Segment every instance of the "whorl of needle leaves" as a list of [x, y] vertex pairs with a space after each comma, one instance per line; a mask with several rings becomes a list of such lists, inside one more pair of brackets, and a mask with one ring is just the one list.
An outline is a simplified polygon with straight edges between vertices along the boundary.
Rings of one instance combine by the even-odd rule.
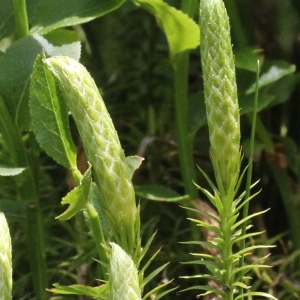
[[229, 21], [224, 4], [222, 0], [202, 0], [200, 3], [201, 58], [204, 82], [205, 99], [211, 149], [211, 155], [215, 171], [221, 178], [217, 178], [219, 189], [221, 184], [225, 192], [232, 182], [232, 178], [235, 178], [239, 172], [241, 156], [240, 151], [240, 130], [239, 111], [235, 73], [235, 67], [230, 35], [230, 28]]
[[11, 292], [12, 294], [12, 264], [11, 243], [11, 239], [7, 222], [5, 217], [3, 213], [0, 213], [0, 300], [7, 300], [12, 299]]

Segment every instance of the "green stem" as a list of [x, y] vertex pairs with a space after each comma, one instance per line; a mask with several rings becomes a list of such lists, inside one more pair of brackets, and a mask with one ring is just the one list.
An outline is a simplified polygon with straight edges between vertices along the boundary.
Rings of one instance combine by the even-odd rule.
[[[259, 60], [257, 63], [256, 83], [256, 87], [254, 104], [254, 108], [252, 116], [252, 126], [250, 142], [249, 161], [247, 173], [246, 184], [246, 190], [245, 199], [249, 198], [250, 196], [250, 189], [252, 177], [253, 162], [254, 146], [256, 127], [257, 112], [258, 100], [258, 91], [259, 71], [260, 67], [259, 66]], [[243, 218], [246, 218], [248, 216], [249, 208], [249, 201], [247, 201], [243, 209]], [[247, 224], [245, 221], [242, 226], [242, 235], [243, 237], [246, 233], [247, 228]], [[242, 255], [239, 262], [239, 266], [242, 267], [244, 264], [244, 255]], [[246, 245], [246, 241], [244, 238], [241, 242], [241, 249], [245, 249]], [[241, 287], [241, 294], [243, 293], [243, 289]]]
[[43, 224], [40, 206], [37, 198], [35, 202], [30, 202], [27, 207], [27, 223], [28, 247], [30, 263], [34, 288], [35, 289], [36, 299], [45, 300], [50, 298], [47, 291], [46, 292], [47, 284], [46, 263], [46, 259], [44, 239], [44, 235]]
[[242, 48], [247, 46], [249, 44], [247, 39], [247, 35], [244, 29], [242, 22], [240, 18], [240, 13], [239, 13], [237, 8], [236, 1], [234, 0], [224, 0], [226, 7], [230, 20], [233, 35], [238, 48]]
[[[99, 216], [96, 210], [92, 204], [88, 203], [86, 206], [86, 210], [88, 214], [89, 221], [91, 228], [94, 242], [96, 243], [96, 246], [98, 253], [100, 259], [103, 264], [102, 266], [102, 273], [104, 280], [108, 280], [108, 273], [107, 269], [109, 262], [109, 257], [107, 252], [104, 247], [106, 243], [105, 240], [103, 233], [102, 228], [100, 221]], [[104, 264], [105, 268], [103, 268]]]
[[9, 152], [12, 159], [12, 163], [17, 167], [24, 167], [25, 169], [20, 178], [19, 195], [22, 200], [27, 203], [27, 228], [28, 250], [32, 276], [37, 299], [49, 299], [46, 291], [47, 283], [47, 276], [46, 267], [43, 225], [41, 215], [37, 190], [37, 180], [34, 175], [34, 167], [33, 163], [37, 160], [37, 156], [30, 160], [27, 152], [24, 146], [21, 135], [17, 127], [13, 121], [2, 97], [0, 95], [0, 130]]
[[185, 193], [189, 195], [191, 200], [194, 200], [198, 198], [198, 193], [193, 181], [195, 181], [195, 167], [193, 156], [193, 150], [191, 138], [189, 137], [188, 126], [188, 81], [189, 52], [178, 53], [174, 60], [173, 67], [174, 65], [175, 97], [175, 104], [176, 124], [177, 136], [179, 147], [179, 152], [180, 166], [183, 178], [184, 184]]
[[[273, 153], [274, 151], [274, 144], [271, 137], [270, 133], [267, 130], [262, 122], [260, 117], [257, 114], [256, 125], [256, 135], [259, 139], [264, 144], [264, 148], [267, 153]], [[248, 115], [247, 115], [249, 119], [252, 116]]]
[[[175, 104], [176, 126], [177, 136], [179, 147], [179, 151], [180, 167], [183, 178], [185, 193], [189, 195], [191, 200], [198, 199], [198, 192], [193, 182], [196, 178], [195, 173], [195, 165], [193, 155], [193, 145], [192, 140], [189, 136], [188, 125], [188, 81], [189, 59], [189, 51], [180, 53], [173, 59], [174, 77], [174, 90]], [[192, 18], [196, 10], [196, 6], [198, 5], [198, 0], [183, 0], [181, 5], [182, 11]]]
[[29, 30], [27, 13], [26, 4], [26, 0], [13, 0], [14, 13], [16, 26], [17, 34], [17, 35], [19, 39], [28, 35], [29, 34]]

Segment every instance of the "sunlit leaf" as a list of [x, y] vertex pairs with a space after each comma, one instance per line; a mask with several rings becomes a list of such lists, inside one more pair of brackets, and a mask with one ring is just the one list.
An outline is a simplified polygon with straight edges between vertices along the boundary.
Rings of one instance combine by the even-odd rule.
[[55, 218], [63, 221], [64, 220], [68, 220], [80, 211], [84, 210], [89, 199], [88, 197], [91, 183], [91, 165], [89, 168], [83, 176], [80, 185], [76, 187], [63, 198], [61, 203], [62, 205], [69, 204], [69, 206], [65, 212]]
[[0, 164], [0, 176], [15, 176], [20, 174], [26, 169], [24, 168], [16, 168], [5, 166], [1, 166]]
[[166, 3], [161, 0], [132, 0], [138, 5], [139, 5], [154, 15], [157, 20], [159, 25], [162, 29], [166, 35], [169, 45], [171, 58], [173, 58], [176, 54], [187, 50], [196, 48], [200, 43], [200, 32], [199, 27], [194, 21], [181, 11], [174, 8], [170, 6]]
[[142, 198], [150, 200], [166, 202], [175, 202], [187, 200], [190, 197], [187, 195], [181, 196], [176, 192], [164, 186], [158, 185], [152, 185], [148, 184], [150, 185], [136, 185], [134, 186], [136, 195]]
[[30, 94], [30, 109], [32, 120], [32, 127], [36, 136], [36, 138], [40, 145], [46, 152], [50, 156], [56, 161], [71, 170], [77, 169], [76, 158], [76, 153], [75, 146], [72, 139], [68, 123], [68, 112], [55, 85], [54, 78], [48, 69], [44, 67], [43, 60], [46, 57], [42, 54], [40, 54], [35, 62], [31, 81]]
[[43, 34], [58, 28], [76, 25], [84, 23], [106, 14], [111, 11], [116, 9], [123, 4], [125, 0], [72, 0], [57, 1], [47, 0], [39, 0], [35, 11], [31, 11], [30, 17], [31, 25], [32, 23], [31, 34], [36, 32]]
[[[292, 65], [286, 62], [282, 61], [273, 61], [269, 63], [265, 63], [258, 82], [258, 88], [261, 89], [261, 88], [277, 81], [283, 77], [294, 73], [296, 69], [295, 65]], [[250, 94], [255, 92], [256, 88], [256, 83], [253, 83], [246, 92], [246, 94]]]

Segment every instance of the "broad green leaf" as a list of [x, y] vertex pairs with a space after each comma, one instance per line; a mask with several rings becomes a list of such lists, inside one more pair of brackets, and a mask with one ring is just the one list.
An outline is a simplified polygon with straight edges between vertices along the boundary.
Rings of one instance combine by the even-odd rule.
[[116, 9], [123, 4], [125, 0], [68, 0], [61, 1], [44, 0], [39, 0], [36, 8], [29, 17], [32, 25], [31, 33], [36, 33], [44, 34], [58, 28], [80, 24], [87, 22], [106, 14]]
[[[263, 69], [260, 76], [258, 84], [258, 88], [261, 89], [261, 88], [277, 81], [283, 77], [294, 73], [296, 69], [295, 65], [292, 65], [286, 62], [282, 61], [274, 61], [272, 62], [267, 64], [267, 63], [264, 64]], [[255, 82], [253, 83], [246, 92], [246, 94], [250, 94], [255, 92], [256, 86]]]
[[69, 127], [68, 118], [68, 112], [59, 92], [57, 91], [53, 75], [51, 73], [46, 67], [45, 69], [43, 62], [44, 54], [39, 54], [34, 65], [30, 88], [30, 110], [32, 121], [32, 127], [41, 148], [45, 150], [50, 157], [67, 168], [72, 170], [77, 169], [76, 160], [76, 153], [75, 146], [72, 139]]
[[264, 58], [261, 54], [260, 56], [261, 51], [260, 49], [249, 47], [247, 47], [237, 51], [234, 53], [235, 57], [235, 63], [236, 67], [250, 71], [255, 72], [257, 71], [257, 61], [259, 60], [261, 66], [263, 63]]
[[30, 129], [30, 117], [28, 105], [29, 91], [29, 82], [33, 64], [37, 56], [42, 51], [42, 47], [32, 36], [28, 36], [12, 44], [12, 45], [0, 59], [0, 92], [4, 99], [8, 109], [15, 123], [22, 129]]
[[[254, 95], [252, 94], [250, 95], [241, 95], [239, 98], [240, 114], [242, 115], [251, 112], [253, 112], [254, 108]], [[259, 95], [257, 106], [257, 112], [258, 112], [264, 109], [270, 105], [271, 105], [275, 98], [273, 95], [272, 95], [263, 94]]]
[[8, 0], [4, 0], [6, 1], [1, 1], [0, 18], [0, 40], [5, 37], [7, 37], [13, 33], [15, 28], [15, 22], [13, 12], [12, 1]]
[[59, 56], [57, 55], [69, 56], [79, 62], [81, 51], [81, 44], [78, 37], [77, 33], [73, 31], [60, 29], [52, 32], [44, 36], [36, 34], [33, 35], [35, 39], [39, 41], [43, 48], [45, 52], [48, 56]]
[[[30, 78], [35, 60], [38, 55], [46, 45], [45, 39], [38, 35], [24, 37], [16, 42], [15, 41], [0, 58], [0, 92], [4, 99], [10, 113], [15, 122], [20, 129], [26, 130], [30, 129], [31, 120], [30, 116], [28, 103], [29, 99], [29, 90]], [[66, 54], [71, 56], [75, 53], [78, 57], [78, 44], [71, 43], [70, 45], [59, 46], [57, 47], [48, 43], [48, 45], [51, 49], [48, 54], [50, 55], [57, 55]]]
[[190, 198], [186, 195], [184, 196], [180, 196], [179, 194], [172, 190], [168, 188], [161, 185], [136, 185], [135, 187], [134, 185], [136, 195], [142, 198], [150, 200], [166, 202], [174, 202], [183, 201], [188, 199]]
[[0, 176], [15, 176], [20, 174], [26, 169], [24, 168], [16, 168], [5, 166], [1, 166], [0, 164]]
[[200, 32], [199, 27], [194, 21], [181, 11], [174, 8], [170, 6], [166, 3], [161, 0], [132, 0], [135, 4], [142, 7], [154, 15], [165, 34], [169, 45], [171, 58], [173, 58], [176, 54], [187, 50], [196, 48], [200, 43]]
[[299, 84], [300, 80], [300, 74], [298, 73], [294, 74], [288, 75], [280, 79], [274, 83], [273, 83], [271, 87], [266, 87], [267, 91], [267, 93], [273, 96], [274, 100], [271, 104], [272, 106], [283, 103], [290, 99], [291, 95], [295, 90], [296, 86]]
[[[57, 284], [53, 284], [54, 288], [48, 289], [48, 291], [59, 294], [68, 294], [83, 295], [93, 297], [99, 296], [102, 294], [107, 293], [109, 288], [108, 284], [104, 284], [98, 287], [92, 287], [80, 285], [63, 286], [56, 283]], [[104, 298], [98, 298], [101, 299], [106, 299]]]
[[89, 199], [89, 193], [91, 182], [91, 165], [89, 168], [83, 176], [80, 185], [76, 187], [63, 198], [61, 203], [62, 205], [69, 204], [69, 206], [65, 212], [55, 218], [62, 221], [67, 220], [74, 216], [75, 215], [80, 211], [84, 210]]

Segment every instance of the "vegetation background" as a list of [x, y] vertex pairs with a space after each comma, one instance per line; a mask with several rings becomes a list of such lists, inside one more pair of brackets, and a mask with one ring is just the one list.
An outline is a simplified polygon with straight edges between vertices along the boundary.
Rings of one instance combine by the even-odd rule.
[[[149, 255], [162, 246], [160, 254], [152, 268], [171, 261], [157, 282], [152, 282], [152, 287], [174, 277], [172, 285], [186, 288], [196, 283], [179, 278], [201, 272], [196, 266], [179, 263], [190, 260], [191, 246], [179, 244], [198, 234], [187, 219], [186, 212], [177, 204], [168, 199], [185, 195], [178, 155], [175, 118], [173, 69], [170, 61], [167, 41], [153, 16], [128, 1], [117, 10], [87, 23], [73, 27], [83, 43], [81, 61], [91, 73], [101, 91], [118, 133], [126, 155], [141, 155], [145, 160], [133, 179], [141, 206], [142, 239], [146, 241], [157, 229], [157, 233]], [[260, 179], [261, 192], [251, 204], [251, 211], [271, 208], [269, 212], [255, 220], [255, 227], [264, 232], [263, 238], [278, 246], [272, 250], [270, 262], [275, 268], [254, 275], [254, 287], [272, 292], [280, 299], [300, 299], [300, 265], [297, 261], [300, 253], [300, 195], [299, 191], [300, 161], [299, 153], [300, 139], [300, 26], [300, 2], [296, 0], [225, 0], [231, 23], [233, 48], [238, 59], [243, 55], [253, 55], [253, 47], [259, 51], [255, 53], [265, 61], [261, 74], [268, 74], [269, 82], [261, 85], [261, 110], [259, 114], [253, 179]], [[97, 264], [92, 258], [96, 256], [96, 250], [88, 235], [83, 218], [79, 216], [67, 222], [61, 222], [54, 219], [62, 212], [61, 199], [73, 186], [69, 174], [43, 153], [38, 162], [41, 168], [40, 189], [42, 216], [46, 234], [47, 268], [49, 287], [56, 282], [65, 285], [80, 283], [90, 285], [96, 284]], [[6, 212], [11, 230], [13, 246], [14, 299], [33, 299], [34, 295], [26, 247], [26, 233], [23, 226], [24, 208], [9, 201], [16, 196], [13, 179], [8, 177], [0, 177], [0, 187], [0, 209]], [[190, 52], [189, 87], [189, 122], [195, 134], [193, 152], [195, 163], [208, 173], [212, 172], [209, 157], [208, 132], [204, 116], [204, 105], [197, 105], [203, 88], [200, 65], [199, 48]], [[237, 82], [242, 102], [253, 98], [247, 91], [255, 79], [255, 73], [244, 68], [237, 68]], [[248, 140], [250, 132], [249, 114], [244, 113], [241, 120], [243, 141], [246, 161]], [[71, 128], [77, 143], [80, 156], [79, 165], [83, 170], [87, 166], [75, 126]], [[180, 294], [174, 292], [163, 299], [195, 299], [196, 292]], [[207, 185], [199, 171], [194, 181], [201, 186]], [[180, 10], [181, 0], [164, 1]], [[5, 161], [5, 152], [1, 157], [1, 161]], [[56, 295], [52, 299], [62, 299]], [[204, 200], [203, 194], [198, 198]]]

